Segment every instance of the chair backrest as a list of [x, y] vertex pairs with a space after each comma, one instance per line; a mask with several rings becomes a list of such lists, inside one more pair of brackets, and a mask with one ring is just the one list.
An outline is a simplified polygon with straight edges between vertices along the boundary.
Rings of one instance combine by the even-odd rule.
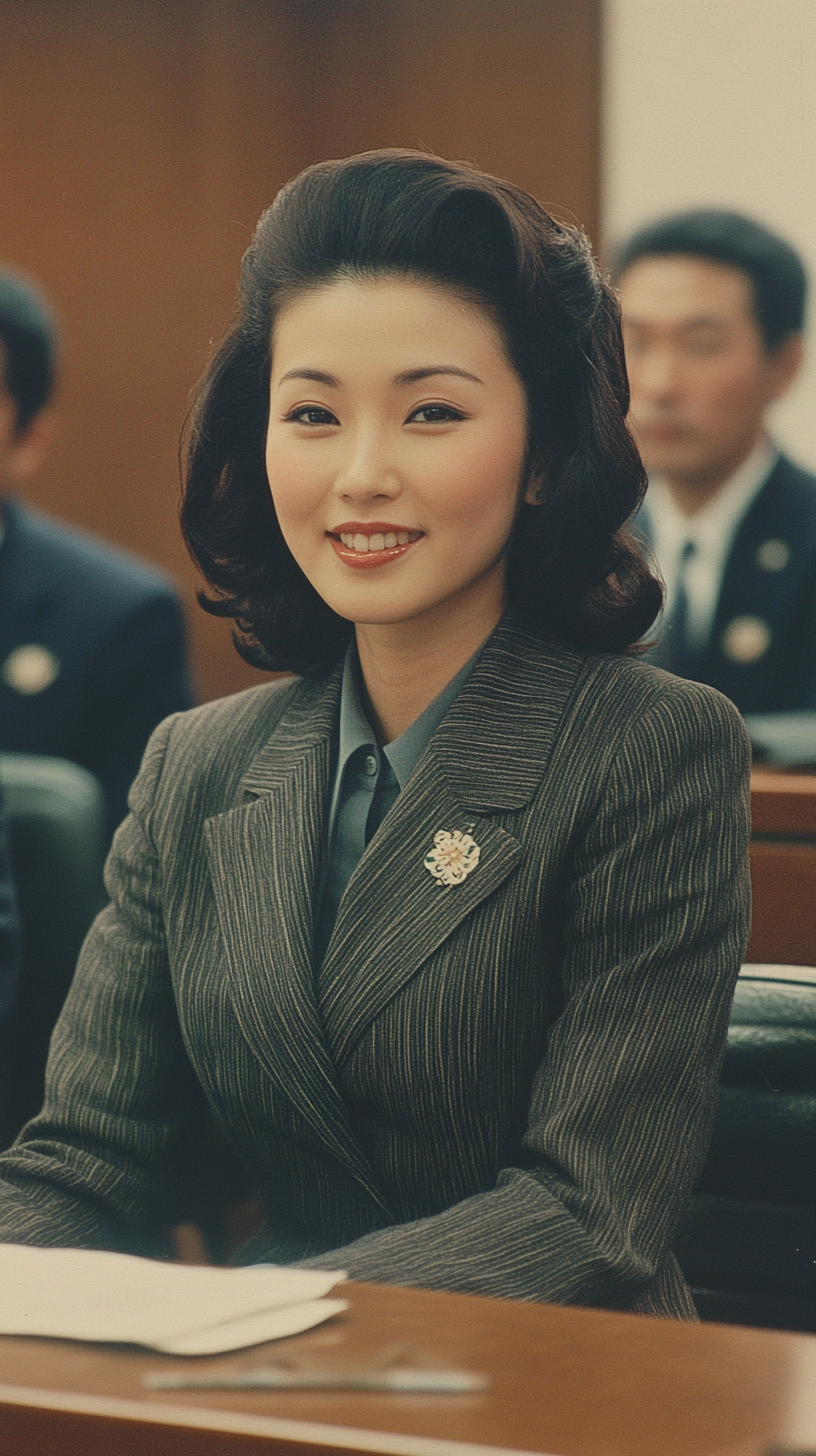
[[69, 986], [81, 944], [93, 918], [105, 901], [102, 881], [106, 828], [102, 787], [89, 772], [63, 759], [3, 752], [0, 756], [0, 767], [23, 934], [23, 961], [20, 991], [10, 1027], [9, 1045], [11, 1112], [8, 1127], [3, 1130], [7, 1141], [41, 1105], [44, 1067], [51, 1033]]
[[774, 962], [816, 966], [816, 775], [754, 772], [751, 782], [752, 819], [751, 862], [753, 894], [752, 932], [746, 960], [756, 963]]
[[816, 968], [782, 965], [745, 964], [736, 989], [708, 1160], [674, 1247], [682, 1268], [691, 1282], [702, 1318], [816, 1332]]

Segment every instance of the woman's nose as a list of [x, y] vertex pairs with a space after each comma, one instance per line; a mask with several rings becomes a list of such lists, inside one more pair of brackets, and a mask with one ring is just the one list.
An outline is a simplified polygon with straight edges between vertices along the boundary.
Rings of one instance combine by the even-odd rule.
[[400, 493], [401, 485], [398, 473], [383, 441], [371, 438], [362, 438], [354, 442], [347, 458], [337, 476], [335, 484], [336, 493], [341, 499], [361, 501], [381, 497], [392, 499]]

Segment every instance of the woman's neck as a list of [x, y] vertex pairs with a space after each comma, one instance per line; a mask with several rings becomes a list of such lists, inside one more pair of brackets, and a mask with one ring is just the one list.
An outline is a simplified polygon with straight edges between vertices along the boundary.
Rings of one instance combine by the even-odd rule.
[[480, 603], [481, 611], [463, 612], [439, 607], [431, 614], [392, 624], [356, 624], [356, 634], [361, 670], [375, 729], [382, 744], [389, 743], [402, 734], [428, 707], [472, 656], [495, 628], [504, 612], [506, 605], [503, 589], [501, 594]]

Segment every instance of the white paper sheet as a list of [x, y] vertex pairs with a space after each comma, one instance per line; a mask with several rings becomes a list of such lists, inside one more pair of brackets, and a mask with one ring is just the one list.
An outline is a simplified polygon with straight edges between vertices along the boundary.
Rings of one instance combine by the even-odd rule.
[[0, 1244], [0, 1334], [43, 1336], [95, 1341], [136, 1343], [175, 1354], [217, 1353], [308, 1329], [346, 1306], [344, 1301], [321, 1301], [321, 1297], [346, 1277], [343, 1271], [313, 1271], [266, 1265], [237, 1269], [224, 1269], [172, 1264], [113, 1253]]
[[297, 1334], [311, 1328], [348, 1308], [348, 1300], [315, 1299], [254, 1315], [242, 1319], [159, 1342], [153, 1342], [151, 1348], [170, 1354], [184, 1356], [215, 1354]]

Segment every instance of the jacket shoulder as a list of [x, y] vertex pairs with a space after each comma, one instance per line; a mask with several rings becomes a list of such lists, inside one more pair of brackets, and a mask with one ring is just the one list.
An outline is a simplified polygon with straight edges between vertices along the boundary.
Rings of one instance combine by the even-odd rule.
[[174, 715], [163, 722], [155, 731], [146, 750], [141, 771], [132, 788], [129, 803], [136, 812], [165, 805], [173, 812], [183, 804], [201, 817], [219, 812], [235, 801], [241, 781], [250, 764], [269, 739], [281, 717], [295, 696], [301, 696], [308, 687], [300, 678], [290, 677], [263, 684]]
[[80, 592], [84, 602], [91, 596], [97, 610], [117, 606], [134, 607], [144, 602], [161, 598], [176, 600], [176, 589], [171, 579], [147, 561], [80, 528], [15, 501], [9, 501], [3, 506], [8, 520], [8, 558], [3, 569], [24, 576], [29, 587], [42, 583], [51, 593]]
[[816, 474], [798, 465], [785, 454], [781, 454], [774, 469], [769, 478], [769, 482], [776, 477], [778, 483], [797, 491], [803, 499], [810, 501], [816, 501]]
[[772, 511], [782, 529], [809, 529], [816, 532], [816, 475], [795, 464], [787, 457], [782, 455], [757, 498], [754, 506], [760, 513], [764, 509]]
[[582, 689], [612, 711], [628, 718], [662, 705], [684, 711], [703, 711], [739, 720], [739, 714], [733, 703], [724, 695], [708, 685], [677, 676], [638, 657], [619, 654], [588, 654], [585, 658]]
[[[496, 753], [520, 763], [534, 760], [544, 773], [553, 753], [576, 779], [594, 780], [609, 765], [621, 741], [657, 733], [657, 720], [675, 723], [674, 732], [697, 738], [706, 732], [746, 741], [742, 721], [733, 703], [711, 687], [677, 677], [634, 656], [589, 650], [542, 636], [517, 615], [512, 613], [487, 650], [448, 717], [457, 730], [445, 766], [458, 782], [468, 777], [457, 760], [461, 730], [474, 762], [484, 760], [484, 774], [494, 773], [488, 761]], [[438, 738], [452, 736], [444, 724]]]
[[601, 758], [604, 746], [613, 756], [623, 744], [633, 746], [641, 742], [653, 753], [662, 742], [664, 753], [684, 753], [719, 743], [723, 751], [743, 759], [749, 751], [749, 741], [741, 716], [732, 701], [711, 686], [676, 676], [640, 659], [616, 655], [587, 655], [581, 683], [565, 726], [567, 733], [574, 733], [579, 724], [590, 740], [598, 744]]
[[[580, 684], [562, 724], [549, 784], [567, 785], [568, 815], [577, 823], [617, 826], [612, 836], [635, 832], [639, 814], [646, 812], [661, 816], [660, 804], [682, 801], [692, 813], [706, 802], [739, 803], [738, 817], [741, 824], [750, 771], [750, 746], [744, 724], [732, 702], [710, 686], [679, 678], [650, 664], [622, 656], [586, 656]], [[551, 814], [546, 782], [542, 802]]]

